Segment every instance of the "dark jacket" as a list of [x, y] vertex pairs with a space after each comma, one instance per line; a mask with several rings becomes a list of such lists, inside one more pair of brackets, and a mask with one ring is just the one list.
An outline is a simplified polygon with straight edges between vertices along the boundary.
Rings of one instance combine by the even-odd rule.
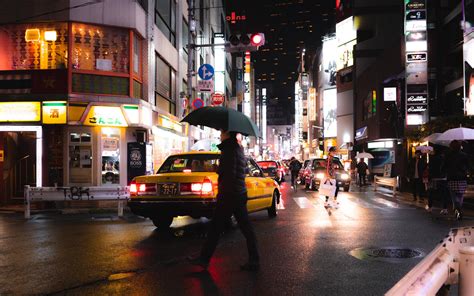
[[428, 165], [429, 167], [429, 178], [432, 179], [441, 179], [446, 178], [446, 166], [445, 162], [444, 155], [440, 154], [436, 154], [430, 157], [430, 161]]
[[358, 162], [356, 166], [358, 174], [361, 175], [366, 175], [368, 167], [366, 163], [364, 162]]
[[[423, 178], [424, 173], [427, 166], [426, 158], [425, 157], [421, 157], [418, 161], [418, 166], [417, 171], [418, 169], [418, 178]], [[411, 178], [415, 178], [415, 172], [416, 158], [414, 158], [410, 161], [409, 165], [409, 169], [408, 176]]]
[[223, 195], [224, 199], [229, 194], [241, 195], [247, 192], [245, 181], [247, 166], [247, 161], [242, 148], [235, 138], [231, 138], [224, 141], [217, 146], [221, 151], [219, 166], [217, 172], [219, 176], [218, 179], [218, 193]]
[[295, 159], [290, 162], [289, 167], [291, 171], [296, 173], [297, 171], [298, 173], [302, 166], [301, 163], [297, 160]]
[[462, 152], [450, 152], [446, 157], [446, 167], [447, 177], [448, 181], [462, 181], [467, 180], [467, 173], [469, 164], [468, 162], [468, 158], [466, 154]]

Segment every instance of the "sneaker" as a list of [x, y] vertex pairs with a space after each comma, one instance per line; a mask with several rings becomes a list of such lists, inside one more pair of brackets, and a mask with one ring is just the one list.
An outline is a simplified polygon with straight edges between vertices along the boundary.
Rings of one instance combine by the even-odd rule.
[[430, 205], [425, 205], [425, 210], [430, 213], [432, 212], [432, 208], [430, 207], [428, 206]]
[[462, 212], [457, 209], [455, 211], [455, 216], [456, 220], [462, 220]]
[[261, 268], [260, 267], [259, 263], [253, 263], [249, 262], [245, 264], [240, 266], [240, 269], [244, 271], [257, 271]]
[[195, 266], [199, 266], [205, 270], [207, 270], [208, 266], [209, 266], [209, 262], [205, 260], [200, 257], [188, 257], [187, 259], [188, 263]]
[[446, 209], [442, 209], [440, 212], [441, 215], [447, 215], [448, 214], [448, 210]]

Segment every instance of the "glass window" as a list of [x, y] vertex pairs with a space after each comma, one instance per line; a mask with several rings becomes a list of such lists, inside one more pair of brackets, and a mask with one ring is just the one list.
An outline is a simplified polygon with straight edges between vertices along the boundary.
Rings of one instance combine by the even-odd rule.
[[156, 56], [156, 104], [159, 108], [168, 112], [176, 116], [176, 74], [174, 70], [163, 60], [158, 56]]
[[135, 34], [134, 33], [133, 42], [133, 69], [134, 73], [141, 75], [139, 66], [141, 63], [141, 39]]
[[128, 73], [129, 69], [129, 30], [125, 29], [73, 23], [72, 28], [73, 41], [72, 60], [72, 65], [73, 69], [108, 71], [116, 72]]
[[70, 140], [69, 151], [69, 177], [70, 183], [77, 184], [91, 184], [92, 168], [92, 156], [91, 135], [90, 133], [72, 132], [69, 135]]
[[182, 39], [182, 44], [184, 53], [184, 57], [187, 58], [188, 51], [187, 46], [189, 41], [188, 34], [189, 28], [188, 24], [184, 18], [182, 21], [182, 31], [181, 35]]
[[116, 128], [110, 128], [102, 128], [102, 184], [120, 184], [120, 169], [119, 165], [120, 149], [120, 129]]
[[189, 155], [184, 155], [172, 156], [168, 157], [160, 168], [157, 173], [173, 173], [190, 172], [216, 172], [219, 164], [219, 154], [191, 154]]
[[8, 25], [0, 27], [0, 70], [25, 70], [48, 69], [67, 69], [68, 33], [67, 23], [38, 23], [36, 24], [28, 24]]
[[251, 160], [249, 158], [247, 161], [247, 175], [257, 177], [262, 176], [260, 168]]
[[176, 31], [176, 5], [175, 0], [156, 0], [155, 11], [155, 22], [158, 27], [164, 34], [175, 47], [176, 43], [175, 37]]

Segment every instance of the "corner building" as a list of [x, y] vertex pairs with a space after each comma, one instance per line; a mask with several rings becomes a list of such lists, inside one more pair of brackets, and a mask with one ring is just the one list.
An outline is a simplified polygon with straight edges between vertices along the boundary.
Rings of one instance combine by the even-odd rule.
[[[187, 55], [185, 48], [187, 41], [187, 0], [140, 0], [106, 0], [82, 4], [72, 0], [39, 0], [33, 2], [20, 0], [4, 3], [0, 16], [5, 24], [0, 27], [0, 157], [0, 202], [7, 202], [16, 197], [22, 197], [24, 185], [39, 186], [125, 186], [135, 174], [153, 173], [169, 154], [188, 150], [188, 136], [192, 130], [178, 121], [189, 109], [179, 92], [186, 90]], [[205, 22], [211, 23], [209, 16]], [[206, 61], [214, 59], [206, 56]]]

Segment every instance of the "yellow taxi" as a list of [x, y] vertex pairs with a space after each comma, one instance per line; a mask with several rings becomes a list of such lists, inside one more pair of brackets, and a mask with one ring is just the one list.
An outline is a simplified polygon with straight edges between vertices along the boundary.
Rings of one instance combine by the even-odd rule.
[[[190, 216], [194, 218], [205, 217], [211, 217], [215, 208], [217, 199], [217, 185], [218, 177], [217, 170], [219, 163], [220, 152], [199, 151], [171, 155], [163, 163], [155, 175], [138, 176], [133, 179], [130, 185], [130, 198], [128, 205], [133, 213], [137, 215], [150, 218], [157, 228], [169, 228], [175, 216]], [[252, 212], [267, 210], [269, 217], [275, 217], [277, 213], [276, 205], [279, 203], [280, 195], [279, 185], [273, 179], [265, 177], [262, 171], [252, 158], [247, 158], [247, 176], [245, 181], [248, 193], [247, 210]]]

